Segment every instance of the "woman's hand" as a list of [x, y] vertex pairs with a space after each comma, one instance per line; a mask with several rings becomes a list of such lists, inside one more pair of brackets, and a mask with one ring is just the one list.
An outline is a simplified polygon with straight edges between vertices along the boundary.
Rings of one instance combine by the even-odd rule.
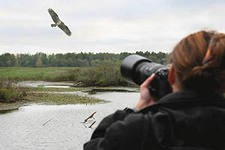
[[152, 98], [150, 93], [149, 90], [150, 85], [155, 76], [155, 74], [153, 74], [143, 82], [140, 87], [140, 98], [137, 104], [136, 105], [135, 109], [138, 111], [147, 107], [148, 106], [149, 106], [155, 103], [155, 100]]

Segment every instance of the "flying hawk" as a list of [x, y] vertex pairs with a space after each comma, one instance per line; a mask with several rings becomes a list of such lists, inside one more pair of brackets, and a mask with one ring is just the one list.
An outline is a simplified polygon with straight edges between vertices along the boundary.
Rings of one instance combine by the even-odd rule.
[[48, 11], [51, 17], [54, 22], [54, 24], [51, 24], [51, 27], [56, 27], [57, 26], [69, 36], [72, 34], [68, 27], [60, 20], [58, 16], [53, 10], [54, 9], [49, 8]]

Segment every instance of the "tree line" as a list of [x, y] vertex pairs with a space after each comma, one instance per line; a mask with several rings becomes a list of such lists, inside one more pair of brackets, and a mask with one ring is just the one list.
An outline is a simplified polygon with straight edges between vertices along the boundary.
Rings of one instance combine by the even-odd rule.
[[[15, 76], [9, 79], [9, 74], [7, 74], [5, 79], [2, 75], [0, 78], [0, 101], [8, 102], [12, 102], [22, 98], [26, 93], [17, 88], [13, 87], [13, 82], [21, 80], [33, 80], [58, 81], [69, 81], [73, 82], [77, 86], [129, 86], [132, 84], [126, 81], [120, 74], [120, 65], [122, 60], [127, 56], [133, 54], [137, 54], [145, 57], [150, 59], [155, 62], [163, 64], [167, 63], [168, 54], [161, 52], [156, 53], [154, 52], [144, 52], [138, 51], [135, 53], [129, 53], [125, 52], [117, 54], [111, 53], [74, 53], [58, 54], [54, 54], [48, 55], [44, 53], [28, 54], [13, 54], [7, 53], [0, 55], [0, 65], [1, 69], [12, 69], [16, 72], [11, 74]], [[26, 76], [23, 74], [30, 74], [25, 71], [25, 68], [22, 69], [22, 73], [20, 67], [29, 67], [27, 69], [32, 69], [36, 70], [45, 69], [44, 67], [70, 67], [70, 68], [62, 72], [57, 68], [58, 72], [54, 72], [54, 75], [49, 75], [47, 76], [43, 73], [39, 74], [35, 73], [31, 75]], [[14, 68], [2, 68], [4, 67], [16, 67]], [[35, 68], [29, 68], [31, 67], [37, 67]]]
[[132, 53], [124, 52], [118, 54], [112, 53], [80, 53], [52, 54], [48, 55], [44, 53], [37, 53], [32, 55], [30, 54], [15, 54], [5, 53], [1, 55], [0, 56], [0, 67], [90, 67], [99, 65], [106, 61], [109, 62], [109, 61], [114, 62], [121, 62], [125, 57], [130, 55], [133, 54], [137, 54], [145, 57], [150, 59], [155, 62], [163, 64], [166, 64], [168, 55], [167, 53], [159, 52], [158, 53], [152, 52], [147, 52], [137, 51], [136, 53]]

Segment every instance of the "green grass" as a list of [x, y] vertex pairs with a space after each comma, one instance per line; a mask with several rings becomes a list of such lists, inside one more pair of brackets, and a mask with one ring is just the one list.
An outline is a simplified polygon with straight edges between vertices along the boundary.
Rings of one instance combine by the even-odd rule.
[[68, 81], [76, 83], [80, 83], [79, 86], [120, 86], [129, 85], [121, 75], [119, 69], [119, 65], [114, 66], [111, 64], [103, 64], [98, 66], [90, 67], [0, 67], [0, 80], [22, 81], [32, 80], [33, 81], [65, 81], [63, 82]]
[[35, 80], [54, 81], [67, 81], [67, 75], [68, 71], [75, 69], [75, 67], [0, 67], [0, 79], [5, 80], [3, 79], [13, 80], [17, 80], [21, 81], [28, 80]]
[[19, 99], [12, 101], [0, 101], [0, 114], [3, 113], [13, 110], [17, 110], [20, 107], [29, 104], [37, 103], [40, 104], [52, 104], [56, 105], [69, 104], [93, 104], [101, 102], [106, 102], [106, 101], [99, 99], [91, 97], [75, 95], [76, 94], [66, 94], [56, 93], [59, 92], [68, 92], [81, 91], [85, 91], [88, 89], [84, 88], [50, 88], [38, 87], [36, 88], [19, 88], [20, 91], [24, 91], [26, 94], [22, 97]]
[[[54, 104], [91, 104], [101, 102], [103, 102], [103, 100], [98, 99], [91, 97], [75, 95], [76, 94], [63, 94], [64, 91], [65, 92], [70, 92], [81, 91], [85, 91], [86, 88], [64, 88], [49, 88], [41, 87], [37, 87], [35, 88], [21, 88], [21, 90], [26, 91], [27, 95], [24, 99], [27, 103], [35, 103]], [[58, 92], [62, 92], [62, 93], [57, 93]], [[54, 93], [55, 91], [56, 93]]]

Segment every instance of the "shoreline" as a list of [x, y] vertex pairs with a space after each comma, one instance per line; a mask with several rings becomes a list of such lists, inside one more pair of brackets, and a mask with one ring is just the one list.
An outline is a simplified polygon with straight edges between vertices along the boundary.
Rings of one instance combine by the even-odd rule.
[[20, 89], [24, 90], [27, 92], [27, 96], [26, 96], [21, 100], [14, 102], [0, 102], [0, 114], [2, 114], [14, 111], [19, 109], [20, 107], [32, 104], [37, 104], [56, 105], [77, 104], [95, 104], [105, 102], [103, 103], [107, 102], [107, 101], [100, 99], [95, 98], [90, 95], [92, 95], [97, 93], [98, 92], [138, 92], [138, 88], [122, 87], [78, 87], [62, 88], [58, 88], [54, 87], [54, 88], [49, 87], [45, 87], [41, 86], [43, 87], [20, 87]]
[[6, 103], [0, 102], [0, 114], [2, 114], [14, 111], [19, 109], [20, 107], [25, 106], [25, 103], [21, 102]]

